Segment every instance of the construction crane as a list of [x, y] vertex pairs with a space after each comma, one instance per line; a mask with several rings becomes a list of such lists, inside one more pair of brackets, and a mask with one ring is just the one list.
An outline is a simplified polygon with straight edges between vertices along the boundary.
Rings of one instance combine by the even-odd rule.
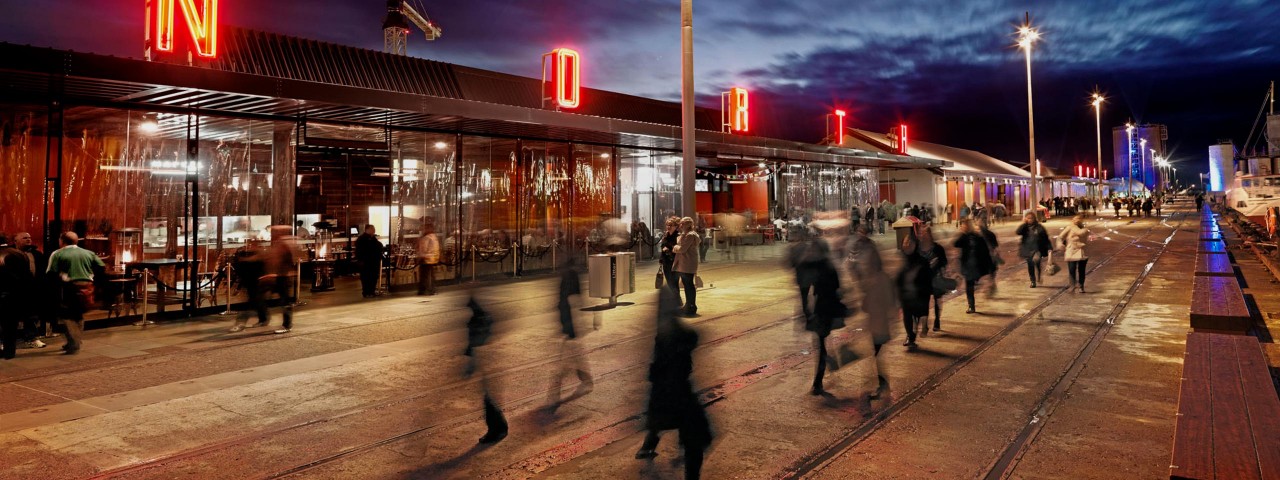
[[410, 22], [424, 32], [427, 41], [432, 41], [442, 36], [442, 30], [405, 0], [387, 0], [387, 14], [384, 20], [384, 52], [401, 55], [407, 55], [407, 41], [410, 30]]

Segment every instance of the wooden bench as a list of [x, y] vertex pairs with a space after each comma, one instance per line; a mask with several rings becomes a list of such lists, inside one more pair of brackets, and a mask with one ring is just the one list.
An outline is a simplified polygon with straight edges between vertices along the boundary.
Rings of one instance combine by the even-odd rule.
[[1234, 277], [1210, 276], [1194, 276], [1190, 317], [1190, 326], [1196, 331], [1203, 331], [1221, 333], [1245, 334], [1252, 328], [1253, 322], [1238, 281]]
[[1170, 470], [1170, 479], [1280, 479], [1280, 399], [1270, 377], [1268, 366], [1260, 345], [1254, 337], [1193, 332], [1188, 334], [1180, 391]]
[[1195, 276], [1202, 276], [1234, 277], [1234, 270], [1229, 255], [1207, 254], [1200, 254], [1196, 256], [1196, 261]]

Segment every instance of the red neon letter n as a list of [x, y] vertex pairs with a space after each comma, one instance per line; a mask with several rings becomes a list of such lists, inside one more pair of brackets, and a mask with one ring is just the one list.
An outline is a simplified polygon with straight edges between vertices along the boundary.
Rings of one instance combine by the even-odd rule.
[[197, 10], [194, 0], [156, 0], [157, 4], [156, 29], [156, 49], [160, 51], [171, 52], [174, 46], [174, 4], [178, 3], [194, 43], [197, 55], [211, 58], [217, 55], [217, 0], [203, 0], [203, 9]]

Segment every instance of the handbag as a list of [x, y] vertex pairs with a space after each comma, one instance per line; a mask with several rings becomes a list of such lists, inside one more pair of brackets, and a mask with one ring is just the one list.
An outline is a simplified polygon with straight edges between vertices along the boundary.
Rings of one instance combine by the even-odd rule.
[[1048, 256], [1047, 259], [1048, 266], [1046, 268], [1046, 273], [1051, 276], [1054, 275], [1060, 271], [1060, 267], [1053, 261], [1053, 252], [1051, 251]]
[[700, 276], [696, 275], [695, 274], [694, 280], [694, 284], [695, 288], [703, 288], [703, 282]]
[[661, 289], [664, 284], [664, 271], [660, 268], [657, 273], [655, 277], [655, 289]]
[[943, 274], [939, 274], [932, 279], [932, 287], [935, 294], [940, 295], [948, 293], [957, 289], [958, 285], [958, 281]]

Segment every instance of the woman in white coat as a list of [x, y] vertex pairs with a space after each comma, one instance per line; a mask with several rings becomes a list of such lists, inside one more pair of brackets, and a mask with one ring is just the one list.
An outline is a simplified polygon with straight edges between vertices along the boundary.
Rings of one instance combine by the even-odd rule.
[[1085, 227], [1083, 215], [1076, 215], [1068, 226], [1061, 231], [1058, 237], [1064, 251], [1063, 255], [1066, 262], [1070, 280], [1070, 287], [1072, 292], [1077, 290], [1081, 293], [1085, 293], [1084, 288], [1088, 256], [1086, 251], [1086, 247], [1091, 238], [1091, 232]]

